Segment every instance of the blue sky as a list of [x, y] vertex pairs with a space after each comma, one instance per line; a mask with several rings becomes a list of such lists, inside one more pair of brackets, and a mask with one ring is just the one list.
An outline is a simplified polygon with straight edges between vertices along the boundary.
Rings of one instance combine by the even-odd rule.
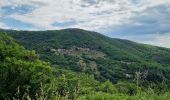
[[0, 5], [0, 28], [10, 29], [25, 30], [55, 30], [67, 28], [80, 28], [99, 32], [110, 37], [118, 38], [127, 39], [138, 42], [143, 43], [166, 47], [170, 47], [170, 5], [170, 0], [1, 0]]

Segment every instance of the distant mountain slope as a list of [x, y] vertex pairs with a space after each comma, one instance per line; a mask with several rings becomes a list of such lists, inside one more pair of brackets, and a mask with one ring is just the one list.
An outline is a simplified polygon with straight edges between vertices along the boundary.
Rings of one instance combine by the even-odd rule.
[[17, 31], [5, 30], [5, 32], [15, 38], [19, 43], [23, 44], [26, 48], [36, 50], [40, 54], [40, 58], [47, 61], [51, 62], [54, 66], [73, 70], [77, 72], [83, 72], [91, 74], [94, 74], [96, 78], [102, 81], [103, 80], [109, 79], [113, 82], [117, 82], [119, 80], [133, 80], [135, 76], [135, 72], [139, 72], [148, 74], [146, 78], [147, 82], [151, 81], [156, 82], [161, 82], [165, 81], [168, 82], [169, 75], [168, 74], [170, 71], [170, 49], [141, 44], [133, 42], [127, 40], [115, 39], [104, 36], [98, 33], [79, 29], [63, 29], [65, 30], [47, 31]]
[[[34, 52], [36, 51], [31, 51], [26, 49], [22, 46], [16, 43], [13, 38], [5, 34], [0, 32], [0, 100], [65, 100], [62, 98], [65, 98], [69, 100], [77, 100], [77, 98], [86, 96], [86, 95], [91, 94], [97, 92], [95, 93], [99, 92], [95, 90], [96, 86], [100, 86], [106, 83], [100, 83], [94, 79], [94, 77], [84, 74], [85, 73], [80, 74], [67, 70], [52, 68], [49, 63], [43, 61], [38, 59], [38, 55]], [[111, 82], [108, 83], [112, 86], [113, 86]], [[87, 93], [85, 95], [84, 89]]]

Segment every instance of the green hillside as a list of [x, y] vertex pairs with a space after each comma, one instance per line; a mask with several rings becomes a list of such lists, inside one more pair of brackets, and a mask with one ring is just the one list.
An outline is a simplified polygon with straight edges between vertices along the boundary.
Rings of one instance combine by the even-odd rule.
[[[0, 100], [67, 100], [75, 100], [79, 98], [83, 97], [89, 94], [96, 93], [94, 92], [101, 91], [102, 93], [102, 89], [97, 89], [103, 84], [95, 80], [93, 76], [87, 75], [82, 73], [82, 74], [75, 73], [67, 70], [58, 69], [56, 68], [52, 68], [49, 63], [39, 60], [38, 55], [33, 51], [27, 50], [22, 46], [16, 43], [14, 39], [9, 36], [5, 34], [0, 32]], [[107, 82], [112, 86], [113, 86], [111, 82]], [[103, 91], [103, 93], [108, 93], [104, 91]]]
[[119, 80], [124, 80], [133, 81], [135, 77], [135, 72], [139, 72], [146, 77], [142, 77], [144, 81], [144, 85], [148, 86], [152, 82], [156, 84], [164, 82], [170, 86], [169, 82], [170, 64], [170, 49], [141, 44], [133, 42], [127, 40], [115, 39], [104, 36], [98, 33], [79, 29], [63, 29], [65, 30], [47, 31], [5, 31], [17, 40], [17, 42], [23, 45], [28, 49], [35, 50], [39, 53], [40, 59], [44, 60], [51, 63], [54, 67], [72, 70], [76, 72], [82, 72], [94, 75], [96, 79], [100, 81], [104, 81], [109, 80], [116, 84]]
[[[76, 35], [70, 33], [70, 29], [68, 30], [62, 30], [65, 35], [58, 34], [57, 35], [57, 31], [37, 32], [34, 36], [34, 32], [16, 31], [6, 31], [6, 33], [2, 33], [0, 31], [0, 99], [3, 100], [138, 100], [136, 99], [145, 100], [169, 100], [170, 94], [169, 92], [170, 88], [168, 83], [169, 81], [168, 77], [169, 71], [168, 63], [162, 64], [166, 59], [163, 56], [161, 61], [143, 58], [139, 55], [136, 55], [131, 52], [126, 47], [118, 47], [118, 42], [124, 44], [124, 46], [133, 45], [140, 46], [146, 48], [153, 49], [152, 53], [156, 51], [161, 54], [168, 53], [168, 49], [161, 48], [149, 46], [133, 43], [133, 42], [116, 39], [112, 39], [103, 36], [97, 33], [92, 33], [87, 31], [71, 29], [71, 32], [85, 32], [84, 36], [97, 38], [101, 38], [98, 40], [87, 40], [79, 41], [81, 36], [82, 39], [84, 35], [82, 35], [74, 40], [68, 38], [69, 42], [63, 39], [58, 40], [60, 35], [60, 38], [67, 37], [66, 35], [73, 35], [71, 38]], [[49, 42], [50, 37], [44, 36], [48, 34], [46, 33], [52, 34], [51, 39], [56, 37], [56, 41], [62, 41], [60, 42], [55, 42], [56, 46]], [[34, 50], [27, 50], [22, 46], [17, 43], [24, 44], [25, 48], [34, 49], [41, 54], [38, 55]], [[6, 34], [7, 33], [11, 35], [17, 39], [18, 43], [12, 38]], [[71, 41], [78, 41], [74, 46]], [[128, 55], [121, 55], [121, 52], [127, 54]], [[117, 53], [115, 57], [111, 57], [115, 54], [113, 53]], [[87, 45], [83, 45], [86, 41]], [[43, 40], [44, 37], [47, 40]], [[99, 46], [105, 46], [103, 47], [97, 47]], [[122, 57], [128, 57], [125, 59]], [[39, 60], [40, 57], [43, 60]], [[49, 62], [41, 61], [45, 60]], [[52, 63], [52, 68], [50, 63]], [[125, 45], [126, 43], [129, 45]], [[120, 57], [118, 58], [118, 54]]]

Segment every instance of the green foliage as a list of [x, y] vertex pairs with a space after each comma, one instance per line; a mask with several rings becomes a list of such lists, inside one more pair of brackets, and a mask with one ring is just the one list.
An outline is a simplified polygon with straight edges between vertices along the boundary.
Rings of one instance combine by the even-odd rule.
[[99, 86], [99, 91], [101, 91], [107, 93], [113, 94], [117, 92], [117, 90], [110, 81], [107, 81], [103, 83]]
[[151, 90], [147, 90], [151, 92], [143, 92], [140, 94], [132, 96], [120, 94], [118, 93], [114, 94], [110, 94], [101, 92], [96, 92], [92, 94], [86, 95], [79, 98], [78, 100], [169, 100], [170, 94], [168, 93], [166, 93], [162, 95], [158, 95], [150, 91], [153, 91]]
[[[10, 37], [0, 32], [0, 99], [35, 100], [75, 100], [169, 100], [170, 95], [169, 91], [170, 87], [169, 72], [170, 74], [169, 64], [170, 50], [168, 49], [139, 44], [125, 40], [113, 39], [106, 37], [94, 32], [91, 32], [78, 29], [65, 29], [67, 30], [55, 31], [30, 32], [26, 31], [10, 31], [6, 30], [6, 33], [14, 37], [18, 43], [22, 44], [30, 50], [27, 50], [23, 47], [19, 45]], [[63, 52], [58, 52], [57, 49], [63, 49]], [[37, 51], [39, 55], [36, 54]], [[52, 63], [52, 68], [50, 63]]]
[[119, 83], [115, 84], [115, 86], [119, 93], [128, 94], [129, 95], [133, 95], [137, 94], [137, 88], [136, 84], [135, 84], [128, 82], [117, 82]]
[[35, 53], [35, 51], [30, 51], [26, 50], [22, 47], [17, 44], [9, 37], [1, 33], [0, 34], [0, 51], [1, 55], [0, 66], [0, 98], [7, 97], [12, 98], [10, 97], [15, 97], [15, 95], [17, 88], [20, 88], [20, 96], [24, 95], [24, 92], [26, 92], [30, 93], [30, 96], [33, 97], [40, 88], [40, 84], [42, 83], [42, 85], [49, 85], [52, 80], [52, 70], [48, 63], [40, 61]]
[[[97, 80], [101, 81], [105, 81], [109, 79], [111, 82], [116, 83], [121, 80], [132, 81], [135, 77], [135, 72], [148, 72], [146, 76], [142, 85], [148, 86], [151, 83], [160, 83], [164, 82], [170, 86], [169, 77], [170, 68], [169, 70], [170, 60], [169, 62], [170, 56], [170, 50], [165, 48], [155, 47], [153, 46], [140, 44], [126, 40], [117, 39], [113, 39], [94, 32], [87, 31], [79, 29], [64, 29], [66, 30], [46, 31], [22, 31], [2, 30], [16, 39], [19, 43], [24, 45], [27, 49], [36, 50], [39, 54], [40, 59], [49, 62], [54, 66], [60, 68], [71, 70], [77, 72], [82, 72], [94, 75]], [[79, 48], [89, 49], [89, 51], [77, 51]], [[63, 49], [63, 52], [58, 52], [58, 49]]]

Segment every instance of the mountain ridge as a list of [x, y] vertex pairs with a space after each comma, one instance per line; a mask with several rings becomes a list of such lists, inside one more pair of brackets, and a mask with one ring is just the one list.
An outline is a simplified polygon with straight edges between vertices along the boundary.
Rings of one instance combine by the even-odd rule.
[[[5, 31], [7, 34], [12, 36], [19, 43], [23, 45], [27, 48], [32, 50], [36, 50], [39, 54], [41, 59], [52, 63], [56, 67], [72, 70], [76, 72], [81, 72], [90, 74], [94, 75], [96, 79], [103, 81], [109, 79], [114, 83], [120, 80], [129, 80], [133, 81], [135, 72], [139, 71], [143, 72], [148, 71], [150, 72], [145, 82], [153, 81], [156, 82], [158, 81], [163, 82], [162, 75], [163, 74], [159, 74], [164, 72], [163, 77], [166, 77], [168, 83], [168, 76], [165, 75], [170, 71], [166, 69], [170, 66], [170, 49], [159, 47], [132, 42], [128, 40], [116, 39], [105, 36], [96, 32], [88, 31], [80, 29], [62, 29], [64, 30], [44, 31], [15, 31], [11, 30]], [[86, 52], [77, 49], [80, 48], [91, 50]], [[58, 52], [58, 49], [63, 49], [64, 52]], [[131, 78], [125, 76], [130, 74]], [[68, 54], [71, 52], [73, 55]], [[72, 51], [69, 50], [75, 49]]]
[[92, 31], [87, 30], [79, 28], [69, 28], [54, 30], [24, 30], [10, 29], [6, 29], [0, 28], [0, 31], [9, 33], [9, 32], [13, 31], [20, 32], [52, 32], [59, 31], [72, 30], [76, 30], [85, 31], [92, 32], [102, 35], [102, 36], [107, 37], [111, 39], [114, 39], [122, 41], [134, 42], [135, 43], [145, 45], [156, 47], [170, 49], [170, 48], [166, 47], [163, 47], [150, 44], [142, 43], [134, 41], [128, 39], [124, 39], [120, 38], [110, 37], [106, 35], [104, 35], [98, 32]]

